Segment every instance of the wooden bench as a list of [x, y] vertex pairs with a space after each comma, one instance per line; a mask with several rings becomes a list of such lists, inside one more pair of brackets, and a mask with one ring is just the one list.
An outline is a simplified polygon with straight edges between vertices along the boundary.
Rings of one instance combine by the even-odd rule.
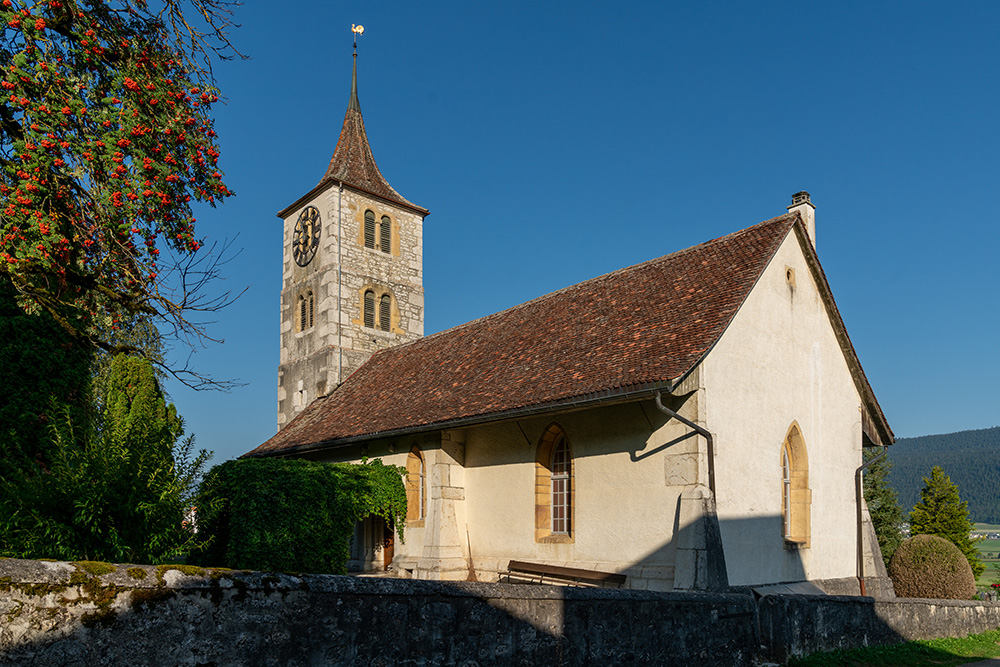
[[555, 584], [580, 586], [601, 587], [612, 586], [620, 589], [626, 580], [627, 575], [575, 568], [563, 567], [511, 560], [508, 564], [507, 572], [498, 572], [500, 581], [511, 583]]

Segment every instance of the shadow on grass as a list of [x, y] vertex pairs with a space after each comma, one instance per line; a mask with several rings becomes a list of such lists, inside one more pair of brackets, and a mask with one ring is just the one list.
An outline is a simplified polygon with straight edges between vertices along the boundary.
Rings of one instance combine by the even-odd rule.
[[789, 667], [953, 667], [988, 658], [1000, 656], [1000, 629], [962, 638], [947, 638], [909, 642], [903, 644], [819, 653], [806, 657], [793, 659], [788, 662]]

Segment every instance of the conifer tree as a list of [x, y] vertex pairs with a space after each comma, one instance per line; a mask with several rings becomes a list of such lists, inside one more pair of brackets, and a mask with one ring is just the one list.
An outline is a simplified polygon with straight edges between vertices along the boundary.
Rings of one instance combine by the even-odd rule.
[[926, 534], [939, 536], [954, 543], [968, 560], [976, 579], [985, 571], [985, 566], [978, 560], [978, 554], [970, 534], [973, 527], [968, 517], [967, 503], [960, 499], [958, 488], [943, 471], [940, 466], [933, 466], [930, 477], [924, 477], [924, 486], [920, 493], [921, 499], [913, 508], [910, 514], [911, 531], [913, 535]]
[[183, 426], [172, 405], [168, 405], [157, 384], [150, 363], [143, 358], [123, 355], [112, 360], [107, 393], [95, 426], [75, 424], [67, 413], [54, 421], [47, 461], [5, 470], [0, 479], [0, 556], [147, 563], [157, 563], [185, 552], [197, 544], [196, 534], [184, 522], [200, 473], [210, 453], [203, 451], [192, 457], [193, 439], [180, 440]]
[[[892, 466], [891, 462], [886, 456], [873, 463], [866, 469], [863, 484], [864, 496], [884, 561], [887, 567], [894, 552], [902, 541], [901, 529], [902, 513], [897, 494], [888, 481], [888, 474]], [[868, 461], [878, 455], [865, 452], [865, 457]]]

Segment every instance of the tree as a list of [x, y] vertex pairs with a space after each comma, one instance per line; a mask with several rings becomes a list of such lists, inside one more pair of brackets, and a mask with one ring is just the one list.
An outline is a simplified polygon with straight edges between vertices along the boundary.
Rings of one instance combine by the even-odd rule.
[[[891, 558], [903, 539], [900, 526], [902, 522], [902, 510], [898, 502], [897, 494], [887, 480], [892, 464], [888, 458], [884, 457], [872, 463], [866, 470], [863, 480], [863, 493], [873, 525], [884, 562], [888, 566]], [[865, 451], [865, 460], [871, 460], [878, 454]]]
[[120, 355], [113, 360], [102, 411], [94, 425], [77, 425], [65, 413], [52, 424], [52, 443], [47, 461], [13, 467], [5, 458], [0, 464], [0, 555], [9, 557], [102, 560], [117, 562], [161, 562], [188, 551], [199, 543], [185, 517], [209, 453], [203, 450], [192, 457], [193, 437], [181, 441], [182, 424], [172, 405], [168, 405], [158, 387], [150, 363], [140, 357]]
[[967, 503], [960, 500], [958, 488], [943, 471], [941, 467], [933, 466], [930, 477], [924, 477], [924, 486], [920, 493], [921, 500], [913, 508], [910, 514], [911, 531], [913, 535], [925, 534], [939, 536], [955, 544], [968, 560], [976, 579], [985, 571], [985, 566], [979, 561], [977, 551], [970, 534], [973, 527], [968, 518]]
[[90, 416], [90, 390], [92, 354], [88, 349], [71, 344], [57, 324], [45, 314], [27, 315], [17, 306], [13, 287], [5, 276], [0, 275], [0, 378], [0, 441], [5, 447], [5, 460], [14, 466], [46, 459], [48, 435], [52, 423], [63, 414], [68, 414], [74, 423], [83, 424]]
[[[28, 314], [46, 313], [74, 341], [118, 353], [134, 349], [103, 334], [142, 317], [165, 322], [170, 334], [189, 341], [205, 336], [203, 326], [189, 318], [193, 312], [216, 309], [228, 301], [228, 295], [208, 298], [203, 290], [218, 273], [217, 257], [207, 254], [195, 232], [192, 202], [215, 204], [233, 193], [223, 184], [210, 110], [219, 93], [213, 88], [208, 54], [233, 52], [227, 38], [229, 4], [222, 0], [189, 0], [203, 27], [188, 23], [184, 16], [185, 0], [164, 0], [155, 11], [143, 0], [0, 0], [0, 233], [0, 273], [15, 287], [17, 304]], [[197, 373], [187, 375], [199, 384]]]

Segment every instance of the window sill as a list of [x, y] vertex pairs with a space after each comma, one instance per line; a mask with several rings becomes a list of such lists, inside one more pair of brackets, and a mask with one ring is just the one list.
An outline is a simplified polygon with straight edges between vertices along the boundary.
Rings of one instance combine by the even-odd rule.
[[408, 528], [421, 528], [425, 526], [425, 519], [420, 519], [418, 520], [406, 520], [405, 525]]
[[537, 543], [550, 544], [570, 544], [575, 542], [573, 535], [549, 535], [541, 537], [535, 539]]

